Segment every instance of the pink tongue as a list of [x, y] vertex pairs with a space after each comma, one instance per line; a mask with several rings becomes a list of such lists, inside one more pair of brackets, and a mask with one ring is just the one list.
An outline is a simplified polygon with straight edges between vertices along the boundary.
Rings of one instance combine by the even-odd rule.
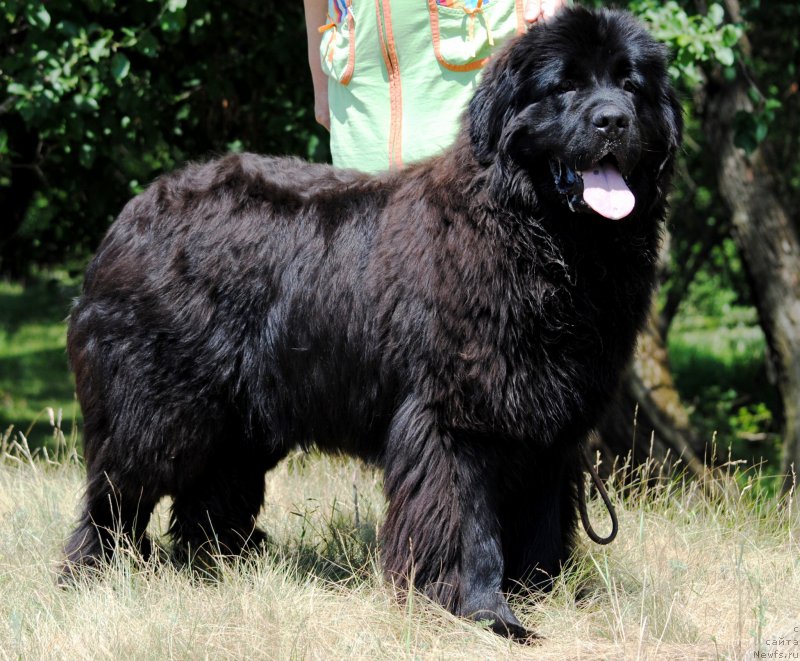
[[607, 218], [615, 220], [623, 218], [630, 214], [635, 204], [635, 199], [619, 171], [612, 165], [608, 163], [595, 164], [590, 170], [581, 172], [584, 186], [583, 199], [597, 213]]

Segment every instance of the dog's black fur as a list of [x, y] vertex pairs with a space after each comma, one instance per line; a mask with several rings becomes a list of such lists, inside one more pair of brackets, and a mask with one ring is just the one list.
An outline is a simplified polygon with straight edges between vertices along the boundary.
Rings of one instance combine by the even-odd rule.
[[[502, 593], [518, 584], [546, 586], [570, 554], [575, 530], [579, 446], [616, 389], [650, 302], [666, 189], [681, 131], [680, 107], [667, 81], [664, 52], [627, 13], [574, 9], [518, 38], [496, 57], [478, 88], [455, 145], [438, 158], [376, 177], [288, 159], [234, 154], [163, 177], [125, 207], [87, 270], [83, 294], [71, 314], [68, 347], [84, 417], [88, 481], [80, 523], [67, 543], [65, 575], [96, 564], [111, 549], [110, 532], [116, 529], [147, 551], [145, 527], [155, 503], [166, 494], [174, 497], [171, 532], [178, 543], [197, 548], [209, 539], [233, 554], [263, 535], [253, 527], [263, 501], [264, 474], [297, 445], [350, 453], [383, 466], [389, 507], [380, 538], [386, 576], [402, 587], [409, 580], [456, 614], [493, 620], [497, 631], [525, 635]], [[554, 175], [554, 163], [579, 170], [607, 153], [614, 156], [637, 198], [633, 214], [619, 222], [572, 210]], [[592, 114], [608, 105], [629, 124], [621, 135], [604, 136]]]

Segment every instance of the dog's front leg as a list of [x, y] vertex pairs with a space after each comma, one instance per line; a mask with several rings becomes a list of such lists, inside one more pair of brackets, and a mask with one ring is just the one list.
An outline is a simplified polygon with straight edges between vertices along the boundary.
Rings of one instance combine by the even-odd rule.
[[385, 490], [389, 503], [387, 517], [381, 532], [382, 559], [387, 578], [402, 591], [413, 585], [457, 615], [489, 621], [496, 632], [513, 637], [527, 638], [529, 634], [514, 616], [502, 592], [504, 565], [496, 506], [495, 469], [482, 444], [444, 429], [438, 424], [434, 413], [417, 398], [409, 397], [397, 413], [392, 423], [384, 456]]

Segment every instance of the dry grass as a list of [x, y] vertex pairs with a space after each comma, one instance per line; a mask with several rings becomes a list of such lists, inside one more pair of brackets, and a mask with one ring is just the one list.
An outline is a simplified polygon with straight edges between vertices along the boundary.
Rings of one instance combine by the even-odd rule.
[[[267, 477], [267, 503], [260, 524], [272, 534], [273, 545], [267, 556], [226, 566], [218, 580], [203, 580], [166, 562], [133, 563], [123, 555], [101, 581], [66, 591], [55, 587], [53, 574], [63, 540], [74, 520], [83, 472], [74, 460], [31, 460], [23, 450], [5, 447], [0, 468], [0, 658], [131, 659], [197, 658], [334, 659], [444, 659], [753, 658], [753, 649], [799, 654], [800, 646], [800, 579], [798, 509], [752, 495], [755, 489], [727, 486], [725, 495], [710, 500], [696, 484], [665, 480], [616, 496], [622, 533], [609, 548], [583, 543], [576, 555], [574, 570], [561, 577], [554, 593], [538, 599], [518, 599], [515, 607], [523, 622], [545, 638], [535, 647], [505, 641], [476, 625], [453, 617], [418, 596], [399, 606], [381, 583], [376, 556], [375, 531], [383, 510], [379, 475], [354, 463], [327, 457], [292, 456]], [[158, 537], [166, 528], [166, 502], [154, 518], [151, 531]], [[591, 503], [595, 521], [604, 521], [601, 504]]]

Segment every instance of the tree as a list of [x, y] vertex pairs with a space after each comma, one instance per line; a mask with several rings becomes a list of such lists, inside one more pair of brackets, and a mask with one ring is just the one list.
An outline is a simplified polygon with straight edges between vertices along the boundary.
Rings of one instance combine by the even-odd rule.
[[[770, 361], [782, 402], [784, 425], [784, 443], [781, 471], [785, 476], [783, 488], [787, 491], [797, 483], [796, 467], [800, 467], [800, 237], [777, 182], [784, 164], [779, 165], [768, 143], [740, 133], [743, 121], [753, 123], [753, 117], [770, 104], [760, 91], [756, 74], [745, 59], [741, 60], [733, 76], [726, 76], [716, 68], [709, 71], [703, 114], [709, 144], [717, 158], [717, 174], [720, 192], [731, 212], [733, 234], [745, 263], [760, 321], [768, 341]], [[737, 3], [727, 0], [727, 8], [732, 21], [741, 20]], [[750, 49], [747, 40], [743, 48], [748, 56]]]
[[327, 146], [314, 122], [312, 94], [305, 56], [302, 4], [288, 3], [276, 12], [272, 3], [222, 2], [218, 0], [180, 0], [120, 2], [105, 0], [78, 3], [67, 0], [6, 0], [0, 15], [0, 178], [0, 271], [22, 274], [30, 263], [83, 263], [125, 201], [157, 175], [190, 159], [202, 158], [211, 153], [244, 148], [273, 153], [296, 153], [324, 159]]
[[[705, 472], [703, 461], [704, 442], [693, 429], [672, 377], [665, 342], [670, 323], [689, 284], [703, 264], [704, 259], [724, 233], [718, 224], [685, 222], [707, 209], [698, 206], [692, 178], [677, 176], [681, 189], [676, 196], [679, 213], [672, 216], [680, 220], [670, 223], [681, 240], [667, 243], [678, 255], [671, 261], [681, 267], [672, 271], [664, 307], [653, 305], [647, 326], [640, 336], [636, 355], [626, 375], [618, 398], [599, 429], [599, 444], [595, 445], [604, 454], [608, 468], [615, 457], [629, 456], [632, 468], [650, 460], [669, 466], [680, 460], [690, 473], [700, 476]], [[711, 15], [692, 15], [674, 2], [662, 3], [648, 0], [630, 2], [630, 8], [644, 19], [657, 37], [671, 46], [674, 55], [673, 78], [687, 95], [703, 83], [698, 63], [710, 61], [728, 63], [734, 60], [733, 48], [741, 36], [741, 29], [724, 24], [719, 5]], [[679, 175], [687, 173], [686, 154], [678, 167]], [[665, 253], [662, 261], [666, 267], [670, 260]], [[695, 128], [692, 122], [687, 122], [687, 131]]]
[[[672, 279], [662, 329], [665, 333], [682, 296], [675, 283], [688, 283], [711, 248], [726, 236], [733, 236], [742, 258], [749, 287], [748, 295], [758, 311], [760, 324], [767, 339], [771, 370], [781, 398], [784, 430], [782, 471], [786, 490], [797, 481], [793, 467], [800, 464], [800, 246], [796, 221], [788, 211], [798, 202], [797, 187], [791, 184], [800, 178], [797, 65], [799, 9], [796, 3], [776, 2], [767, 7], [756, 1], [746, 3], [748, 35], [744, 36], [742, 14], [737, 0], [725, 0], [725, 9], [719, 4], [669, 2], [662, 5], [647, 1], [632, 3], [650, 21], [654, 31], [674, 49], [680, 76], [694, 99], [692, 106], [700, 120], [701, 131], [690, 136], [705, 154], [685, 169], [694, 173], [691, 187], [684, 182], [678, 197], [683, 201], [698, 179], [704, 189], [714, 189], [708, 206], [725, 219], [707, 226], [696, 205], [682, 206], [681, 219], [703, 229], [686, 232], [686, 223], [673, 223], [682, 239], [683, 256], [676, 258], [682, 269]], [[796, 111], [779, 113], [781, 96]], [[690, 16], [692, 5], [702, 13]], [[759, 43], [757, 48], [750, 48], [751, 38]]]

